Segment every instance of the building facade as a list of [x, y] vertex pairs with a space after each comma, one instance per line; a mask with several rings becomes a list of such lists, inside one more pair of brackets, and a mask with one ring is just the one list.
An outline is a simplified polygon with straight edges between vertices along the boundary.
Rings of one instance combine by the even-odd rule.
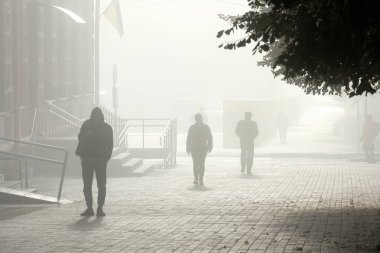
[[[0, 5], [0, 136], [18, 139], [30, 136], [36, 117], [41, 123], [46, 114], [45, 106], [48, 101], [79, 117], [87, 113], [93, 105], [94, 79], [94, 0], [1, 0]], [[75, 13], [86, 21], [85, 25], [78, 23], [56, 7], [62, 7]], [[42, 127], [37, 128], [40, 134], [44, 134]]]

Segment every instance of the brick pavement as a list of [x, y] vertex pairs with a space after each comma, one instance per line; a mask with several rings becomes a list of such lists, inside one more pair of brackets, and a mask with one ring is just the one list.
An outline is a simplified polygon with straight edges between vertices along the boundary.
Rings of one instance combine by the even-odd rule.
[[84, 208], [80, 189], [82, 182], [78, 179], [69, 179], [65, 185], [64, 198], [79, 200], [73, 204], [60, 206], [40, 206], [36, 207], [24, 206], [0, 206], [0, 252], [194, 252], [358, 252], [375, 251], [375, 245], [380, 243], [380, 166], [337, 160], [260, 159], [255, 162], [254, 177], [240, 176], [238, 158], [208, 158], [204, 187], [193, 187], [192, 182], [191, 160], [182, 158], [176, 168], [155, 171], [147, 177], [139, 178], [116, 178], [108, 180], [108, 195], [105, 210], [108, 215], [104, 218], [82, 218], [78, 215]]

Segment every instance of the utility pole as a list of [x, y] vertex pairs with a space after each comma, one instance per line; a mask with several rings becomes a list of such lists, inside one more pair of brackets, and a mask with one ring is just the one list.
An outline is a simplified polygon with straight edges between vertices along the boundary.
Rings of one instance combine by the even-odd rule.
[[99, 93], [100, 89], [99, 80], [99, 34], [100, 28], [99, 30], [100, 14], [100, 0], [96, 0], [95, 7], [95, 15], [94, 19], [95, 23], [95, 27], [94, 34], [95, 32], [94, 40], [95, 38], [94, 53], [94, 81], [94, 102], [95, 106], [99, 106], [100, 102]]

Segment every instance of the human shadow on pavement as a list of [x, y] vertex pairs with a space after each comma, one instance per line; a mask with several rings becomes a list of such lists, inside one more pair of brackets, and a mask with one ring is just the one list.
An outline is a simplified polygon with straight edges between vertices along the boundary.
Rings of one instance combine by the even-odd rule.
[[93, 216], [95, 217], [83, 217], [79, 218], [76, 222], [73, 223], [68, 225], [68, 227], [74, 230], [85, 231], [90, 230], [97, 229], [106, 225], [103, 222], [103, 218], [101, 217], [97, 217]]
[[188, 188], [188, 190], [195, 191], [203, 192], [206, 191], [210, 191], [213, 189], [206, 186], [193, 185], [195, 186], [192, 186], [194, 187]]

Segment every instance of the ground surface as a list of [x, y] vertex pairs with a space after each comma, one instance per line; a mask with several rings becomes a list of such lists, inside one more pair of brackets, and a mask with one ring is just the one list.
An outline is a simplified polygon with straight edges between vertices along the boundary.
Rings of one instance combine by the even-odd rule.
[[0, 206], [0, 249], [1, 253], [12, 252], [197, 252], [351, 252], [376, 251], [376, 245], [380, 243], [380, 166], [337, 160], [313, 160], [299, 159], [277, 160], [266, 158], [257, 159], [255, 163], [254, 176], [240, 176], [238, 158], [216, 158], [212, 157], [208, 161], [204, 187], [193, 187], [192, 182], [191, 161], [187, 158], [181, 158], [176, 168], [155, 171], [148, 176], [140, 178], [117, 178], [108, 180], [108, 192], [105, 218], [82, 218], [78, 215], [84, 208], [81, 192], [81, 179], [67, 179], [63, 197], [77, 201], [73, 204], [58, 206]]

